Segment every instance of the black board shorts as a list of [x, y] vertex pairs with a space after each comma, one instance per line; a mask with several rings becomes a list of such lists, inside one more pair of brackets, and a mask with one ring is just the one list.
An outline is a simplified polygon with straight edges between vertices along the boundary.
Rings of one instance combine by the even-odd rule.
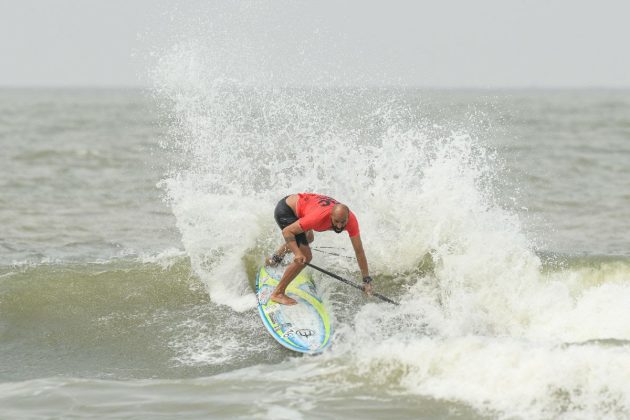
[[[288, 205], [286, 201], [287, 196], [279, 201], [275, 209], [274, 214], [274, 218], [281, 230], [298, 220], [298, 217]], [[295, 236], [298, 246], [303, 245], [308, 246], [308, 241], [304, 232]]]

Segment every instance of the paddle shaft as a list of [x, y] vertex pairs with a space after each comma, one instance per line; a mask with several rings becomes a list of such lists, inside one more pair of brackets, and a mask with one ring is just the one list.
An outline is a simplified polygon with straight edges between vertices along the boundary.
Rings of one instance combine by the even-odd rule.
[[348, 256], [326, 251], [324, 251], [320, 249], [314, 248], [310, 248], [314, 251], [334, 256], [336, 256], [344, 258], [351, 260], [355, 260], [355, 258], [353, 257]]
[[[363, 287], [349, 280], [343, 278], [335, 274], [324, 269], [314, 265], [310, 263], [305, 263], [310, 267], [323, 273], [338, 280], [351, 286], [355, 288], [363, 291]], [[399, 305], [398, 303], [378, 293], [374, 292], [373, 291], [372, 295], [381, 299], [382, 300], [395, 305]]]

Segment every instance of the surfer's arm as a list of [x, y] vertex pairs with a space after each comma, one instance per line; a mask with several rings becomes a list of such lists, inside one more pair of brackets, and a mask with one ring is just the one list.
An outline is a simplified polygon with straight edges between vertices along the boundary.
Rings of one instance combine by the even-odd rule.
[[359, 234], [356, 236], [350, 238], [353, 247], [355, 252], [356, 257], [361, 273], [364, 278], [370, 275], [369, 274], [367, 259], [363, 248], [361, 239]]
[[297, 259], [300, 257], [305, 261], [304, 257], [302, 253], [299, 249], [296, 239], [296, 235], [304, 232], [299, 223], [299, 220], [285, 227], [282, 231], [282, 234], [288, 247]]
[[[361, 239], [359, 235], [350, 238], [351, 242], [355, 252], [356, 257], [362, 276], [364, 280], [364, 291], [370, 295], [372, 291], [371, 277], [369, 275], [368, 264], [366, 256], [363, 248]], [[367, 277], [368, 281], [365, 280]]]

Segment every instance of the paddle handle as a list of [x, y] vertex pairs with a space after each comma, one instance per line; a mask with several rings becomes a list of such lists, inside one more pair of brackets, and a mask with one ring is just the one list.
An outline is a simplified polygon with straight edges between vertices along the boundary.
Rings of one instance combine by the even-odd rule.
[[[310, 263], [306, 263], [306, 265], [327, 275], [334, 278], [355, 288], [363, 291], [363, 287], [351, 281], [341, 277], [335, 274], [317, 266]], [[382, 300], [395, 305], [399, 305], [398, 303], [378, 293], [374, 292], [373, 291], [372, 295], [381, 299]]]

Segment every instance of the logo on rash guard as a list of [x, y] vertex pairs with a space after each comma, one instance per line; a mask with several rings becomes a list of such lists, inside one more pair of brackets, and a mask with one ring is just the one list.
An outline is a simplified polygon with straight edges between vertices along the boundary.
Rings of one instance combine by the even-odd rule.
[[334, 199], [330, 197], [326, 196], [319, 196], [318, 198], [318, 202], [320, 206], [324, 207], [329, 206], [332, 204], [337, 204], [338, 202]]

